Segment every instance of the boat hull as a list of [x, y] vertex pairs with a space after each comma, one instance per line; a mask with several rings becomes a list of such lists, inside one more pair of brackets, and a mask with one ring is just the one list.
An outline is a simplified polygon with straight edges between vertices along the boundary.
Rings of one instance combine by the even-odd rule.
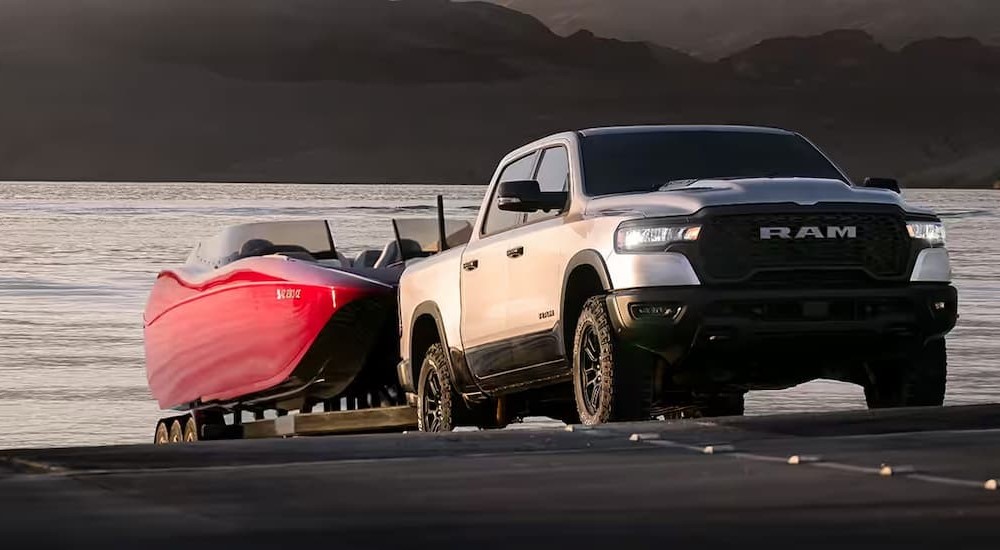
[[366, 366], [373, 348], [394, 318], [395, 289], [391, 285], [316, 264], [279, 257], [248, 258], [205, 273], [182, 269], [162, 272], [157, 279], [145, 312], [145, 348], [149, 388], [162, 409], [191, 409], [214, 403], [246, 402], [311, 391], [322, 397], [331, 397], [345, 390]]

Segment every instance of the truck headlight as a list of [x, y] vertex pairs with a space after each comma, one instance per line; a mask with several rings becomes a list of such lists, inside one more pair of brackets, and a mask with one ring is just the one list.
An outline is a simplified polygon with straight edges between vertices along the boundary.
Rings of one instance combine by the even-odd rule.
[[944, 226], [941, 222], [907, 222], [907, 230], [911, 238], [925, 241], [932, 247], [944, 247], [946, 240], [946, 232]]
[[700, 237], [701, 226], [693, 225], [663, 225], [659, 226], [622, 226], [617, 230], [615, 241], [617, 251], [626, 252], [661, 251], [671, 243], [696, 241]]

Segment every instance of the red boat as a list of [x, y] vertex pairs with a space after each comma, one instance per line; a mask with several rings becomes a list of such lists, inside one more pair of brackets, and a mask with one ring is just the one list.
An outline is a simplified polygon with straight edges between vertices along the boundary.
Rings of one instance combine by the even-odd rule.
[[406, 264], [439, 251], [442, 239], [450, 244], [464, 241], [471, 230], [466, 222], [449, 224], [433, 220], [393, 220], [397, 237], [380, 250], [366, 250], [351, 261], [336, 249], [328, 222], [322, 220], [255, 223], [230, 227], [197, 245], [183, 266], [159, 273], [144, 312], [146, 366], [150, 390], [162, 409], [194, 411], [177, 422], [159, 421], [156, 441], [206, 439], [202, 424], [222, 425], [225, 413], [233, 413], [229, 424], [240, 424], [244, 412], [262, 420], [265, 410], [307, 412], [321, 404], [323, 412], [405, 405], [405, 398], [399, 389], [395, 369], [399, 360], [396, 286]]

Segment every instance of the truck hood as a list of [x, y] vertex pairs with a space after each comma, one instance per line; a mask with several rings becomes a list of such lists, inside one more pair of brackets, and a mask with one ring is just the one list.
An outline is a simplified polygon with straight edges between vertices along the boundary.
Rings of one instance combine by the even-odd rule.
[[756, 178], [750, 179], [716, 180], [700, 180], [685, 186], [659, 191], [615, 195], [591, 199], [585, 210], [586, 216], [632, 215], [644, 217], [678, 216], [691, 215], [707, 207], [729, 205], [791, 203], [801, 205], [814, 205], [820, 203], [860, 203], [894, 205], [910, 213], [933, 214], [929, 211], [908, 205], [899, 194], [887, 190], [853, 187], [839, 180], [807, 178]]

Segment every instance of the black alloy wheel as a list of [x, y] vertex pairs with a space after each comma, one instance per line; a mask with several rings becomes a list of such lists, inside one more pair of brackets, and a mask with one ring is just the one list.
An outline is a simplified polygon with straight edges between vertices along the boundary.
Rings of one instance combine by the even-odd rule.
[[433, 371], [429, 375], [423, 397], [423, 418], [427, 431], [436, 432], [441, 431], [442, 423], [441, 394], [441, 383], [439, 375]]
[[594, 327], [588, 324], [584, 328], [581, 336], [580, 363], [582, 374], [579, 378], [579, 389], [583, 398], [583, 402], [589, 414], [596, 414], [600, 409], [602, 394], [601, 389], [602, 377], [600, 355], [600, 342]]
[[418, 427], [420, 431], [429, 432], [446, 432], [451, 431], [455, 428], [453, 406], [455, 402], [455, 397], [450, 380], [448, 368], [444, 352], [441, 346], [436, 344], [430, 347], [425, 355], [421, 369], [418, 384]]

